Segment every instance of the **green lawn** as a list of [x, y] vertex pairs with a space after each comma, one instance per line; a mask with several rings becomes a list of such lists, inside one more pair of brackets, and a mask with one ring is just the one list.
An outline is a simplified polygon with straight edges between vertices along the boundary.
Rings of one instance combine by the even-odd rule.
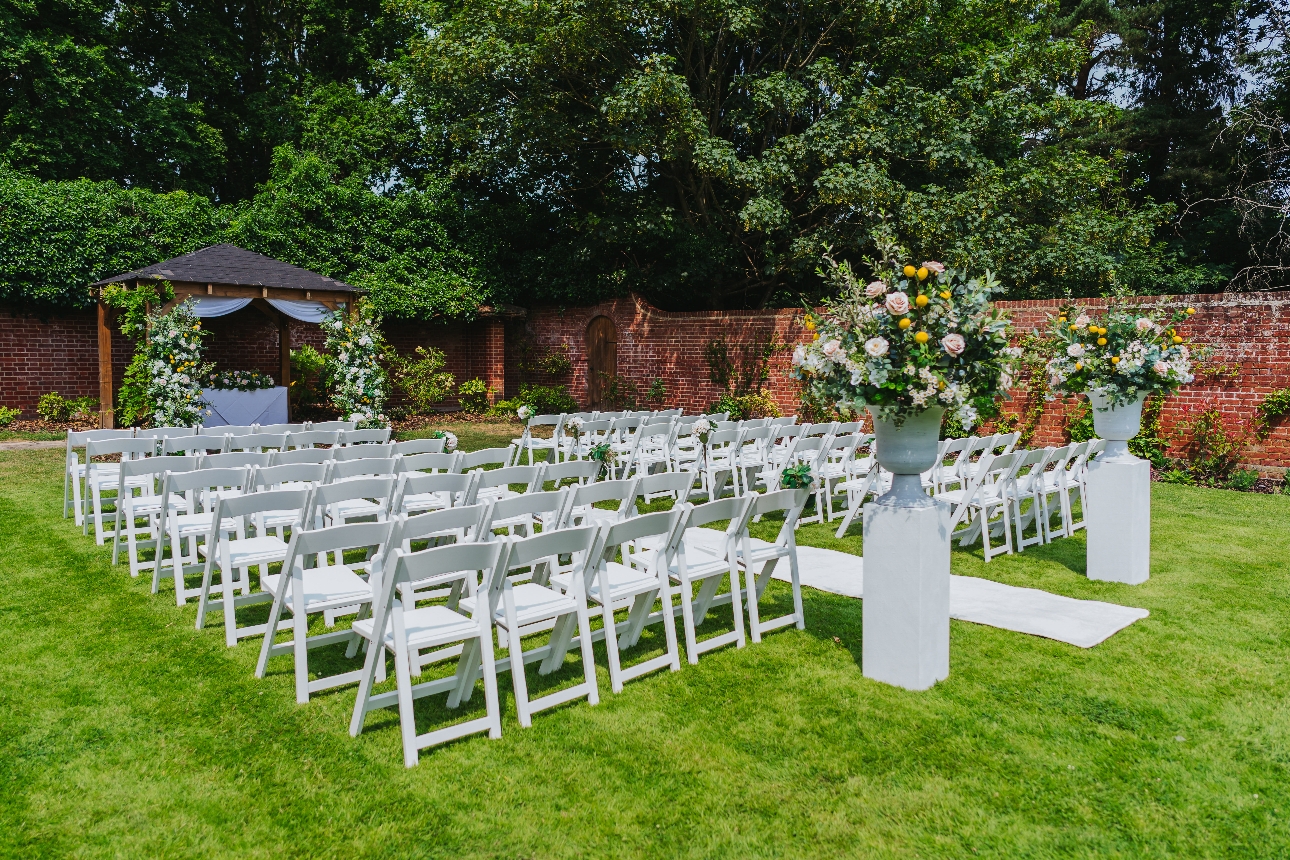
[[[698, 666], [636, 680], [615, 696], [601, 667], [601, 705], [576, 703], [535, 716], [533, 729], [520, 730], [503, 674], [503, 739], [474, 738], [424, 753], [417, 769], [404, 770], [395, 711], [371, 715], [359, 740], [347, 735], [353, 687], [294, 704], [290, 659], [276, 658], [265, 681], [252, 678], [258, 639], [225, 649], [218, 614], [197, 632], [194, 604], [178, 610], [171, 595], [154, 596], [60, 515], [60, 451], [0, 453], [0, 615], [5, 627], [0, 649], [0, 851], [15, 857], [958, 857], [1290, 857], [1290, 709], [1287, 705], [1289, 498], [1155, 485], [1153, 579], [1141, 587], [1094, 584], [1083, 578], [1083, 537], [983, 564], [978, 550], [954, 552], [954, 572], [1148, 608], [1152, 614], [1092, 650], [954, 621], [950, 678], [927, 693], [907, 693], [862, 678], [860, 601], [806, 590], [807, 630], [774, 632], [761, 645], [706, 654]], [[858, 536], [835, 543], [822, 526], [801, 530], [800, 541], [859, 552]], [[438, 698], [418, 702], [422, 731], [445, 715]], [[786, 588], [775, 583], [774, 599], [786, 605]], [[338, 649], [320, 663], [343, 663]]]

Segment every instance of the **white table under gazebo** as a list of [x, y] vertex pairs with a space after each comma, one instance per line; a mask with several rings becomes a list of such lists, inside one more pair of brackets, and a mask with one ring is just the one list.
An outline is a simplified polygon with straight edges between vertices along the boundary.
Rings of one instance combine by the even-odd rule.
[[[162, 310], [191, 298], [197, 317], [208, 318], [225, 316], [251, 305], [276, 323], [279, 337], [279, 386], [254, 392], [208, 390], [204, 392], [215, 413], [207, 423], [231, 424], [280, 423], [288, 422], [287, 390], [290, 383], [290, 319], [319, 324], [327, 313], [343, 308], [353, 312], [359, 290], [341, 281], [225, 243], [100, 281], [90, 286], [98, 300], [98, 337], [101, 427], [114, 427], [113, 406], [112, 341], [109, 323], [110, 309], [102, 302], [100, 292], [106, 284], [123, 283], [136, 287], [143, 281], [168, 281], [176, 295]], [[260, 420], [233, 420], [233, 416], [244, 418], [259, 409]]]

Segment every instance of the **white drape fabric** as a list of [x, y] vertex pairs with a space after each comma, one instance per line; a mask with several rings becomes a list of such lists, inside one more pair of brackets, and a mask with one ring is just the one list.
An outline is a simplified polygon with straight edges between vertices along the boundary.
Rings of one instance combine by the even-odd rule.
[[203, 318], [221, 317], [238, 311], [250, 304], [250, 298], [204, 297], [196, 299], [193, 303], [196, 316]]
[[321, 302], [274, 299], [267, 300], [275, 309], [288, 316], [299, 321], [318, 324], [322, 322], [324, 318], [331, 311]]

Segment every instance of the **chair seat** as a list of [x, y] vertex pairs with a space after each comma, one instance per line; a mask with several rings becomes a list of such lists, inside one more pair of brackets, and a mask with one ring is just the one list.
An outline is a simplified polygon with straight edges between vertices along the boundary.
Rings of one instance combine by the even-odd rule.
[[285, 526], [293, 526], [300, 521], [302, 514], [300, 510], [287, 509], [268, 511], [260, 513], [262, 528], [279, 528]]
[[510, 490], [505, 486], [499, 486], [495, 487], [484, 487], [479, 489], [477, 495], [477, 501], [481, 502], [489, 500], [494, 501], [517, 497], [520, 494]]
[[382, 505], [363, 499], [350, 499], [330, 505], [328, 509], [329, 516], [334, 520], [371, 516], [377, 516], [385, 510]]
[[[479, 635], [480, 628], [474, 619], [460, 614], [444, 606], [432, 605], [403, 612], [404, 627], [409, 647], [414, 648], [471, 638]], [[352, 629], [369, 641], [373, 639], [373, 619], [366, 618], [352, 622]], [[388, 617], [385, 627], [384, 644], [393, 651], [394, 646], [393, 619]]]
[[[371, 587], [348, 567], [343, 565], [331, 565], [315, 568], [307, 568], [303, 572], [305, 611], [312, 612], [334, 605], [338, 606], [369, 601], [371, 597]], [[276, 597], [283, 582], [290, 588], [290, 578], [280, 573], [264, 575], [261, 580], [264, 589]], [[286, 605], [294, 612], [295, 608], [288, 599]]]
[[445, 491], [405, 495], [403, 499], [404, 512], [410, 514], [414, 512], [424, 512], [442, 509], [449, 507], [451, 501], [449, 493]]
[[[285, 559], [288, 548], [287, 544], [278, 537], [267, 535], [228, 541], [230, 564], [235, 568], [251, 566]], [[197, 549], [202, 556], [207, 554], [208, 547], [204, 544]], [[217, 555], [215, 560], [222, 566], [221, 556]]]
[[[969, 503], [975, 506], [998, 503], [1001, 499], [999, 491], [996, 487], [980, 487], [977, 493]], [[935, 500], [946, 501], [953, 505], [962, 504], [967, 492], [964, 489], [945, 491], [934, 495]]]
[[[658, 580], [656, 576], [644, 571], [626, 566], [617, 562], [611, 562], [606, 565], [609, 581], [610, 603], [622, 599], [658, 588]], [[606, 603], [601, 594], [600, 576], [596, 576], [588, 590], [588, 596], [597, 603]], [[551, 581], [567, 592], [573, 574], [569, 572], [552, 574]]]
[[[553, 618], [576, 611], [577, 605], [574, 599], [552, 589], [529, 582], [513, 586], [512, 591], [516, 609], [517, 623], [522, 626]], [[474, 614], [475, 597], [462, 598], [459, 605], [464, 612]], [[504, 626], [506, 620], [503, 603], [499, 602], [495, 615], [496, 622]]]
[[[96, 470], [94, 474], [88, 478], [88, 482], [91, 487], [97, 487], [101, 492], [105, 490], [116, 490], [119, 486], [120, 478], [119, 471], [108, 474]], [[126, 480], [125, 484], [128, 489], [147, 487], [152, 481], [153, 475], [140, 475]]]
[[[172, 531], [177, 531], [180, 538], [196, 535], [203, 535], [208, 533], [212, 527], [213, 512], [208, 511], [194, 514], [180, 514], [169, 518], [168, 523]], [[234, 531], [237, 527], [237, 520], [233, 518], [224, 518], [220, 523], [222, 531]]]
[[[161, 509], [161, 496], [157, 495], [134, 497], [128, 504], [130, 510], [137, 516], [145, 516], [153, 514], [159, 514]], [[169, 501], [169, 510], [174, 511], [188, 511], [188, 500], [180, 495], [171, 493]]]

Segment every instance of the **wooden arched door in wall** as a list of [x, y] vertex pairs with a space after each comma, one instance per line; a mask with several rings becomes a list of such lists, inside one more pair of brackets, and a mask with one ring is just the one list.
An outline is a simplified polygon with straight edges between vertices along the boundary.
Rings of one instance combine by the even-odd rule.
[[617, 341], [615, 325], [609, 317], [601, 315], [592, 319], [586, 330], [586, 347], [588, 359], [588, 368], [587, 379], [589, 404], [591, 409], [604, 409], [608, 405], [605, 401], [607, 386], [607, 379], [616, 375]]

